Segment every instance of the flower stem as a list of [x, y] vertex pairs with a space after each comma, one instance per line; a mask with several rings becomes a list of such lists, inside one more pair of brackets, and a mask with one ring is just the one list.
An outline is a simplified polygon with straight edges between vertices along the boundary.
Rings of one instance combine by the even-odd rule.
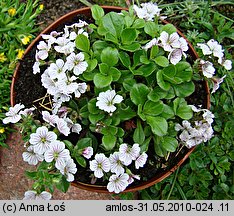
[[167, 197], [167, 199], [168, 201], [170, 197], [173, 190], [175, 186], [176, 181], [179, 171], [179, 167], [178, 167], [175, 173], [175, 175], [173, 181], [172, 186]]

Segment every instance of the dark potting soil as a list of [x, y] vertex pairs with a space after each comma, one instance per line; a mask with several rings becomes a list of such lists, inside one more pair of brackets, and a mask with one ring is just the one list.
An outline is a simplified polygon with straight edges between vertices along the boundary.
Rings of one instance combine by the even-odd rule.
[[[18, 73], [18, 77], [15, 83], [15, 103], [22, 103], [27, 107], [31, 107], [33, 102], [39, 98], [44, 97], [46, 93], [46, 89], [42, 88], [40, 74], [33, 75], [32, 69], [35, 59], [36, 48], [37, 44], [35, 44], [31, 50], [31, 51], [26, 54], [20, 63]], [[185, 146], [177, 156], [175, 151], [175, 153], [171, 153], [168, 159], [162, 158], [155, 156], [154, 151], [153, 143], [150, 143], [149, 148], [148, 154], [148, 158], [147, 162], [144, 167], [136, 170], [133, 164], [129, 167], [133, 174], [141, 175], [141, 181], [135, 181], [131, 186], [139, 184], [152, 178], [161, 173], [171, 169], [179, 160], [183, 158], [188, 151]], [[196, 90], [192, 97], [189, 97], [188, 100], [189, 104], [196, 104], [198, 105], [203, 104], [205, 108], [206, 100], [206, 94], [203, 83], [196, 83]], [[93, 174], [93, 172], [81, 167], [77, 163], [78, 170], [75, 176], [75, 181], [79, 181], [85, 183], [91, 183]], [[75, 22], [79, 22], [79, 19], [84, 20], [90, 23], [90, 19], [83, 16], [76, 16], [72, 21], [64, 23], [63, 25], [56, 28], [57, 31], [61, 31], [65, 25], [69, 25]], [[77, 136], [77, 134], [72, 134], [67, 137], [71, 142], [76, 143], [80, 136]], [[104, 181], [100, 179], [96, 179], [96, 184], [101, 185], [106, 185], [108, 181]], [[200, 99], [195, 101], [194, 101], [196, 97]], [[101, 138], [100, 141], [101, 144]]]

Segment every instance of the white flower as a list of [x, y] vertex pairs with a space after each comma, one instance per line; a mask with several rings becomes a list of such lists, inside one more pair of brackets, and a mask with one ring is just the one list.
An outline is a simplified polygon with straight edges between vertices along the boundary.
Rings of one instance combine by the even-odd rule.
[[93, 153], [93, 148], [91, 147], [87, 147], [83, 149], [82, 154], [85, 158], [90, 159], [92, 157]]
[[108, 158], [102, 153], [100, 153], [95, 155], [95, 160], [90, 161], [90, 169], [95, 172], [94, 173], [95, 177], [99, 178], [103, 177], [104, 173], [102, 172], [109, 172], [110, 168], [110, 162]]
[[33, 74], [41, 73], [40, 72], [40, 68], [39, 65], [40, 67], [40, 62], [38, 61], [36, 61], [33, 66]]
[[51, 143], [48, 150], [46, 151], [44, 155], [46, 163], [47, 162], [52, 162], [53, 160], [57, 161], [55, 162], [55, 166], [58, 170], [62, 165], [63, 167], [64, 159], [65, 161], [70, 159], [70, 153], [68, 149], [65, 149], [65, 144], [63, 142], [56, 140]]
[[63, 54], [67, 55], [73, 52], [75, 47], [75, 43], [70, 41], [70, 40], [65, 37], [61, 37], [57, 38], [55, 43], [58, 45], [54, 46], [54, 48], [57, 52], [61, 53], [65, 53]]
[[52, 80], [53, 79], [58, 79], [60, 80], [66, 78], [66, 72], [65, 74], [66, 68], [65, 66], [64, 68], [64, 64], [65, 64], [63, 60], [62, 59], [58, 59], [57, 58], [56, 63], [51, 63], [48, 69], [48, 73]]
[[156, 15], [158, 18], [160, 15], [161, 8], [160, 10], [155, 2], [155, 4], [151, 2], [148, 3], [142, 3], [141, 6], [143, 8], [140, 8], [136, 5], [133, 6], [133, 8], [136, 13], [138, 17], [144, 19], [148, 21], [153, 21]]
[[25, 107], [24, 105], [19, 103], [20, 104], [16, 104], [14, 107], [10, 107], [8, 112], [6, 114], [5, 112], [6, 118], [3, 119], [3, 124], [14, 123], [18, 123], [16, 122], [20, 121], [21, 117], [20, 113], [19, 115], [20, 110], [24, 108]]
[[218, 61], [218, 63], [222, 65], [222, 67], [223, 65], [226, 70], [231, 70], [232, 68], [232, 61], [230, 60], [224, 60], [223, 58], [219, 58]]
[[202, 71], [204, 76], [208, 78], [212, 78], [215, 73], [215, 68], [214, 68], [212, 63], [208, 61], [200, 60], [200, 62], [202, 66]]
[[56, 82], [51, 79], [48, 73], [48, 70], [45, 70], [41, 77], [42, 86], [46, 88], [48, 93], [51, 95], [54, 95], [58, 93], [58, 89], [59, 91], [57, 84], [56, 86]]
[[156, 45], [158, 45], [158, 39], [154, 38], [144, 46], [142, 48], [146, 50], [150, 49], [151, 48]]
[[160, 35], [159, 39], [161, 42], [161, 44], [163, 48], [165, 51], [169, 51], [169, 52], [173, 51], [173, 48], [180, 48], [180, 44], [178, 32], [177, 34], [176, 32], [171, 34], [170, 36], [167, 32], [163, 31]]
[[48, 111], [42, 111], [43, 120], [48, 123], [52, 126], [55, 127], [55, 125], [59, 118], [58, 116], [53, 114], [52, 116]]
[[224, 54], [223, 53], [224, 49], [223, 51], [222, 47], [218, 42], [213, 39], [212, 39], [208, 41], [207, 44], [215, 57], [222, 58]]
[[50, 144], [57, 139], [57, 135], [54, 132], [48, 131], [48, 129], [44, 126], [37, 128], [36, 133], [32, 133], [30, 136], [30, 138], [29, 143], [33, 145], [34, 149], [34, 152], [40, 154], [44, 154], [45, 151], [49, 149]]
[[79, 75], [81, 74], [87, 69], [88, 65], [86, 61], [84, 61], [84, 55], [83, 53], [79, 53], [76, 55], [75, 53], [71, 53], [67, 58], [66, 66], [68, 70], [73, 70], [74, 74], [78, 76]]
[[140, 176], [139, 175], [129, 174], [128, 184], [132, 184], [134, 181], [134, 179], [140, 180]]
[[42, 33], [42, 38], [46, 40], [47, 40], [48, 45], [51, 45], [55, 43], [56, 41], [56, 37], [62, 34], [61, 32], [52, 31], [49, 35], [43, 34]]
[[139, 169], [139, 167], [143, 167], [145, 164], [147, 160], [148, 156], [144, 151], [142, 154], [137, 157], [135, 161], [135, 165], [136, 169]]
[[223, 82], [225, 77], [226, 77], [226, 75], [222, 76], [224, 77], [218, 78], [213, 77], [212, 79], [214, 86], [213, 84], [213, 88], [211, 94], [216, 92], [219, 88], [221, 83]]
[[123, 97], [119, 95], [116, 95], [116, 94], [115, 90], [108, 90], [105, 92], [101, 92], [97, 98], [96, 106], [100, 109], [105, 111], [109, 113], [113, 113], [116, 109], [116, 106], [115, 108], [114, 104], [119, 103], [123, 100]]
[[23, 200], [49, 200], [53, 197], [52, 196], [49, 192], [43, 191], [43, 192], [39, 194], [35, 191], [30, 190], [25, 192]]
[[65, 161], [65, 160], [61, 163], [60, 163], [58, 167], [57, 167], [61, 174], [65, 176], [67, 181], [70, 182], [74, 181], [74, 175], [77, 171], [76, 164], [75, 164], [73, 159], [69, 158], [69, 159]]
[[207, 109], [204, 109], [203, 112], [204, 112], [202, 116], [203, 116], [203, 117], [207, 122], [207, 123], [211, 125], [213, 122], [213, 118], [215, 117], [213, 113]]
[[64, 119], [67, 123], [68, 128], [71, 129], [72, 132], [79, 134], [82, 129], [81, 125], [78, 123], [74, 124], [69, 118], [66, 118]]
[[36, 55], [37, 55], [37, 58], [41, 59], [39, 60], [44, 60], [48, 57], [48, 53], [51, 47], [49, 47], [51, 46], [47, 44], [43, 41], [40, 41], [38, 45], [37, 44], [37, 49], [39, 50]]
[[70, 133], [70, 128], [69, 128], [67, 123], [64, 119], [60, 118], [59, 118], [56, 123], [57, 127], [57, 129], [58, 129], [60, 133], [65, 134], [63, 135], [68, 136]]
[[132, 147], [128, 146], [125, 142], [124, 144], [121, 144], [119, 148], [119, 158], [123, 163], [123, 164], [127, 166], [131, 164], [132, 162], [132, 160], [137, 160], [135, 159], [139, 156], [140, 152], [140, 148], [138, 143], [137, 145], [136, 142]]
[[173, 65], [175, 65], [179, 62], [181, 61], [183, 53], [181, 49], [174, 49], [169, 53], [168, 58]]
[[223, 53], [222, 47], [218, 42], [213, 39], [212, 39], [208, 41], [207, 44], [202, 43], [198, 43], [197, 46], [202, 49], [203, 54], [205, 55], [209, 55], [213, 54], [213, 56], [220, 58], [222, 58], [224, 54]]
[[128, 183], [129, 175], [125, 173], [124, 174], [118, 175], [112, 175], [109, 179], [109, 183], [107, 184], [107, 188], [109, 192], [112, 192], [119, 193], [125, 190], [128, 185]]
[[40, 154], [35, 153], [34, 150], [33, 146], [29, 146], [27, 149], [27, 152], [23, 152], [22, 156], [24, 161], [31, 165], [37, 165], [39, 161], [43, 161], [44, 160], [44, 156]]
[[23, 110], [20, 111], [19, 114], [25, 116], [32, 115], [32, 114], [35, 109], [34, 107], [30, 107], [32, 108], [27, 108]]
[[87, 89], [87, 87], [88, 87], [86, 83], [78, 83], [78, 87], [76, 91], [75, 89], [75, 97], [78, 98], [82, 95], [81, 94], [85, 93]]
[[110, 161], [110, 165], [111, 171], [112, 173], [116, 173], [118, 175], [123, 174], [125, 170], [124, 171], [123, 165], [120, 159], [119, 158], [119, 152], [114, 152], [114, 153], [110, 155], [109, 159]]

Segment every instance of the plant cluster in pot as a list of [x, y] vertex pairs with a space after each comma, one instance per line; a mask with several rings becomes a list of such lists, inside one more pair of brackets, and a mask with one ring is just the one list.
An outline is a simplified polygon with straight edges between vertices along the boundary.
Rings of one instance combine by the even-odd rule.
[[116, 7], [101, 7], [97, 5], [75, 11], [61, 18], [50, 26], [37, 37], [26, 51], [23, 61], [18, 67], [14, 75], [11, 91], [11, 102], [12, 106], [4, 119], [4, 123], [16, 123], [20, 129], [25, 143], [24, 161], [32, 165], [36, 165], [36, 172], [26, 172], [27, 176], [35, 181], [31, 190], [25, 193], [25, 199], [49, 199], [55, 187], [66, 192], [70, 184], [85, 189], [99, 192], [116, 193], [140, 190], [155, 184], [170, 175], [189, 155], [197, 144], [208, 141], [213, 135], [212, 125], [214, 115], [209, 111], [209, 91], [204, 71], [208, 68], [197, 60], [198, 56], [191, 45], [175, 27], [164, 20], [157, 5], [152, 3], [145, 3], [140, 7], [133, 5], [128, 10]]

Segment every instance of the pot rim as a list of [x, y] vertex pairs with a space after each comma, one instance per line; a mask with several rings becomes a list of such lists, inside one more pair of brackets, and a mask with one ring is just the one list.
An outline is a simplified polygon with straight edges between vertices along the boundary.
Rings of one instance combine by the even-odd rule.
[[[149, 187], [161, 181], [170, 175], [180, 166], [184, 163], [184, 162], [194, 150], [195, 146], [189, 149], [188, 149], [186, 154], [180, 159], [177, 164], [173, 165], [170, 169], [165, 171], [146, 181], [134, 186], [128, 186], [122, 193], [138, 191]], [[52, 23], [39, 34], [30, 44], [25, 51], [23, 58], [31, 49], [34, 45], [40, 41], [42, 34], [46, 34], [50, 32], [60, 25], [60, 23], [68, 21], [78, 14], [90, 15], [91, 13], [90, 7], [85, 7], [73, 11], [66, 14], [58, 19]], [[107, 186], [96, 185], [88, 184], [80, 182], [73, 182], [70, 184], [81, 189], [103, 193], [111, 193], [107, 190]], [[15, 106], [15, 97], [14, 86], [18, 76], [18, 72], [20, 64], [20, 62], [18, 62], [13, 75], [12, 80], [10, 92], [10, 100], [11, 106]], [[183, 37], [187, 41], [191, 54], [195, 59], [199, 58], [199, 57], [192, 45], [184, 35], [182, 32], [177, 29], [178, 34]], [[100, 6], [107, 11], [105, 12], [115, 11], [128, 10], [128, 8], [124, 8], [115, 6]], [[207, 95], [206, 99], [206, 103], [207, 109], [210, 109], [210, 93], [208, 83], [209, 82], [205, 81], [205, 88]], [[169, 22], [164, 20], [163, 22], [167, 24]]]

